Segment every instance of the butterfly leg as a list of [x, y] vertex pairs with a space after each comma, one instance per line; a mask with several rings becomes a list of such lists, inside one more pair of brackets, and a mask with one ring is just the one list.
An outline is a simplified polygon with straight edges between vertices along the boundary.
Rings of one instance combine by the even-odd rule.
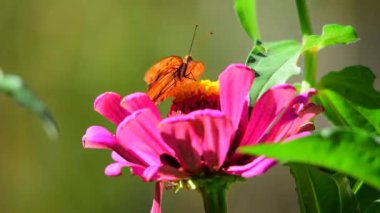
[[[188, 75], [184, 76], [185, 78], [196, 81], [196, 80], [193, 74], [192, 73], [191, 71]], [[191, 77], [188, 76], [192, 75], [191, 76]]]

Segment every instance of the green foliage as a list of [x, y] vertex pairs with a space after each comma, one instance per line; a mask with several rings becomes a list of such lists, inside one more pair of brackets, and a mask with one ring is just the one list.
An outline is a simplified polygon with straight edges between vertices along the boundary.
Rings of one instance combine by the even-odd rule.
[[[360, 206], [360, 209], [365, 212], [366, 212], [367, 209], [371, 209], [372, 207], [370, 206], [374, 205], [374, 201], [380, 199], [380, 191], [366, 184], [365, 184], [355, 193]], [[378, 204], [377, 204], [379, 209], [380, 205]]]
[[323, 25], [323, 30], [322, 35], [310, 35], [305, 37], [304, 40], [304, 44], [302, 50], [304, 51], [309, 50], [313, 50], [317, 51], [325, 47], [331, 46], [339, 44], [349, 44], [358, 41], [358, 38], [355, 29], [351, 26], [344, 26], [336, 24], [329, 24], [324, 26]]
[[362, 212], [364, 213], [379, 213], [380, 211], [380, 199], [373, 201], [369, 207]]
[[0, 92], [3, 92], [7, 94], [17, 102], [23, 106], [31, 110], [39, 116], [42, 121], [45, 128], [50, 137], [54, 139], [58, 137], [58, 128], [53, 118], [45, 106], [33, 93], [25, 84], [22, 79], [18, 76], [14, 75], [5, 75], [0, 72]]
[[262, 43], [258, 41], [248, 57], [246, 64], [253, 69], [254, 69], [256, 76], [255, 80], [250, 92], [251, 104], [254, 104], [258, 97], [271, 87], [277, 84], [285, 83], [291, 76], [295, 75], [300, 73], [300, 69], [296, 64], [300, 54], [300, 46], [298, 42], [291, 40], [285, 40], [283, 41]]
[[[351, 26], [346, 26], [335, 24], [328, 24], [324, 26], [321, 35], [312, 35], [312, 28], [305, 0], [297, 0], [296, 5], [303, 38], [302, 47], [295, 41], [281, 41], [266, 43], [258, 41], [258, 29], [255, 11], [255, 0], [235, 0], [235, 9], [243, 27], [251, 38], [256, 41], [253, 49], [249, 55], [246, 64], [255, 71], [256, 78], [250, 92], [250, 102], [252, 106], [260, 96], [271, 87], [277, 84], [284, 83], [292, 76], [300, 73], [300, 69], [296, 64], [301, 54], [305, 57], [304, 70], [304, 80], [302, 84], [296, 84], [299, 92], [308, 87], [315, 87], [319, 90], [315, 99], [325, 108], [325, 114], [334, 125], [346, 127], [345, 129], [330, 129], [318, 132], [310, 136], [282, 144], [270, 144], [247, 147], [240, 149], [244, 153], [254, 155], [265, 155], [290, 164], [291, 171], [296, 181], [300, 204], [302, 212], [360, 212], [360, 208], [363, 212], [380, 212], [379, 196], [380, 182], [380, 114], [380, 93], [373, 88], [375, 76], [370, 69], [362, 66], [356, 66], [348, 67], [338, 72], [331, 72], [326, 75], [317, 84], [317, 52], [326, 47], [353, 43], [359, 40], [355, 29]], [[355, 184], [353, 193], [347, 177], [341, 173], [347, 174], [358, 179], [359, 184]], [[319, 166], [342, 172], [335, 174], [328, 174], [311, 165]], [[378, 189], [373, 189], [366, 184], [362, 185], [362, 180]]]
[[307, 137], [300, 138], [286, 143], [259, 145], [241, 148], [242, 153], [254, 155], [264, 155], [268, 157], [274, 158], [282, 162], [287, 162], [304, 163], [323, 167], [345, 173], [349, 175], [364, 181], [380, 190], [380, 138], [361, 131], [356, 131], [344, 129], [335, 128], [319, 131]]
[[234, 7], [237, 14], [240, 22], [247, 33], [252, 40], [255, 40], [260, 38], [258, 26], [256, 18], [256, 4], [255, 0], [235, 0], [235, 4]]
[[380, 93], [376, 91], [373, 87], [375, 76], [370, 69], [362, 66], [350, 66], [338, 72], [330, 72], [322, 78], [317, 87], [318, 89], [318, 99], [324, 108], [327, 116], [335, 125], [346, 126], [356, 129], [357, 128], [363, 129], [367, 131], [380, 133]]
[[290, 170], [296, 182], [296, 188], [298, 195], [301, 212], [306, 213], [314, 213], [333, 212], [338, 213], [359, 212], [359, 206], [350, 186], [348, 178], [341, 174], [331, 174], [321, 171], [317, 168], [312, 166], [300, 164], [289, 164]]

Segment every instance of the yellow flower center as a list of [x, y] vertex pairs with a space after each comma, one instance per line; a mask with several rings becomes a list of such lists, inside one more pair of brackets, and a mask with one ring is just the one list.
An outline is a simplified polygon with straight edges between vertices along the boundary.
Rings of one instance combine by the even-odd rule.
[[220, 109], [219, 92], [219, 81], [201, 80], [199, 81], [190, 81], [180, 85], [180, 86], [173, 88], [170, 95], [174, 97], [169, 115], [171, 116], [181, 114], [186, 114], [196, 110], [203, 109]]

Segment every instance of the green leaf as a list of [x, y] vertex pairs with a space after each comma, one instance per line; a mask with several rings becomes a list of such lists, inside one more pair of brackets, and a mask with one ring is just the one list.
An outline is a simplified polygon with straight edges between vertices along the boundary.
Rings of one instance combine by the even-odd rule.
[[364, 181], [380, 190], [380, 137], [376, 137], [363, 131], [356, 131], [345, 129], [333, 128], [316, 132], [309, 136], [301, 138], [285, 143], [258, 145], [248, 147], [244, 147], [239, 150], [243, 153], [253, 155], [264, 155], [271, 158], [274, 158], [282, 162], [290, 162], [310, 164], [323, 167], [345, 173], [351, 176]]
[[256, 15], [256, 4], [255, 0], [235, 0], [235, 6], [234, 4], [235, 11], [237, 14], [239, 18], [241, 24], [249, 36], [252, 40], [255, 40], [260, 38], [257, 20]]
[[371, 187], [370, 185], [364, 184], [359, 190], [359, 191], [355, 193], [360, 206], [360, 209], [365, 211], [367, 209], [373, 204], [373, 202], [380, 199], [380, 191]]
[[21, 78], [15, 75], [4, 75], [0, 72], [0, 92], [3, 92], [7, 94], [11, 97], [17, 102], [23, 106], [31, 110], [39, 116], [43, 123], [45, 129], [51, 138], [56, 139], [58, 135], [58, 128], [54, 120], [45, 106], [33, 93], [25, 84]]
[[346, 97], [352, 102], [357, 105], [362, 105], [368, 108], [380, 108], [380, 93], [375, 90], [373, 86], [375, 81], [376, 77], [370, 69], [366, 67], [358, 65], [359, 66], [353, 66], [347, 67], [340, 71], [330, 72], [322, 78], [318, 85], [318, 89], [328, 89], [333, 91], [341, 95]]
[[315, 213], [333, 212], [338, 213], [359, 212], [359, 206], [350, 186], [348, 178], [341, 174], [336, 174], [332, 175], [324, 172], [312, 166], [300, 164], [290, 164], [290, 170], [296, 182], [296, 188], [298, 195], [301, 212], [306, 213], [317, 212]]
[[317, 86], [318, 92], [317, 99], [324, 108], [327, 116], [335, 125], [342, 126], [346, 126], [355, 129], [363, 129], [367, 131], [380, 133], [380, 93], [376, 91], [373, 87], [375, 76], [370, 69], [362, 66], [350, 66], [338, 72], [331, 72], [323, 77]]
[[258, 41], [250, 54], [247, 59], [246, 64], [250, 67], [255, 71], [256, 77], [253, 85], [250, 92], [251, 104], [254, 104], [257, 99], [267, 90], [271, 87], [278, 84], [284, 83], [292, 76], [300, 73], [300, 69], [296, 64], [298, 59], [300, 55], [300, 46], [298, 42], [291, 40], [286, 40], [284, 41], [262, 43]]
[[322, 35], [310, 35], [305, 37], [304, 40], [304, 44], [302, 49], [303, 51], [310, 50], [315, 50], [317, 51], [325, 47], [340, 44], [349, 44], [358, 41], [358, 38], [355, 29], [351, 26], [346, 26], [334, 24], [328, 24], [323, 27], [323, 30]]
[[344, 97], [337, 94], [332, 91], [328, 90], [319, 90], [317, 98], [319, 103], [323, 106], [325, 111], [325, 115], [337, 126], [344, 126], [349, 127], [353, 129], [362, 129], [373, 133], [377, 132], [378, 134], [380, 131], [380, 126], [379, 128], [380, 120], [380, 109], [368, 109], [362, 106], [354, 105]]
[[368, 208], [363, 211], [363, 213], [379, 213], [380, 211], [380, 199], [375, 201], [368, 207]]

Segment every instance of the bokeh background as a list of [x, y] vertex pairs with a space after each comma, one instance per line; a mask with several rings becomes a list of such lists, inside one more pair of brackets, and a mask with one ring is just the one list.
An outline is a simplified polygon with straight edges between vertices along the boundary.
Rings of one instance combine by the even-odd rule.
[[[243, 62], [251, 46], [251, 42], [239, 24], [233, 10], [233, 0], [206, 0], [181, 1], [175, 0], [27, 0], [0, 0], [0, 65], [5, 72], [21, 75], [48, 106], [60, 126], [60, 137], [58, 141], [50, 141], [35, 115], [20, 107], [5, 95], [0, 95], [0, 212], [65, 212], [149, 212], [153, 194], [153, 184], [143, 182], [127, 173], [118, 179], [103, 176], [104, 167], [111, 161], [109, 152], [97, 150], [83, 150], [80, 139], [89, 125], [97, 124], [113, 128], [107, 121], [93, 111], [93, 100], [99, 94], [106, 91], [114, 91], [123, 94], [146, 90], [143, 78], [146, 69], [160, 58], [173, 54], [183, 56], [187, 53], [195, 24], [200, 25], [192, 55], [206, 64], [205, 78], [216, 79], [218, 74], [230, 63]], [[362, 41], [350, 46], [329, 48], [319, 54], [319, 69], [320, 73], [360, 63], [369, 66], [379, 75], [380, 67], [379, 53], [380, 45], [380, 4], [373, 0], [308, 0], [315, 32], [319, 34], [324, 23], [349, 24], [355, 26]], [[263, 176], [251, 179], [246, 182], [234, 184], [229, 193], [229, 209], [232, 213], [255, 212], [298, 212], [297, 199], [292, 179], [286, 167], [278, 166]], [[288, 38], [301, 39], [294, 0], [258, 0], [258, 10], [263, 40], [269, 41]], [[193, 191], [180, 191], [178, 195], [166, 190], [163, 203], [163, 212], [203, 212], [200, 194]]]

